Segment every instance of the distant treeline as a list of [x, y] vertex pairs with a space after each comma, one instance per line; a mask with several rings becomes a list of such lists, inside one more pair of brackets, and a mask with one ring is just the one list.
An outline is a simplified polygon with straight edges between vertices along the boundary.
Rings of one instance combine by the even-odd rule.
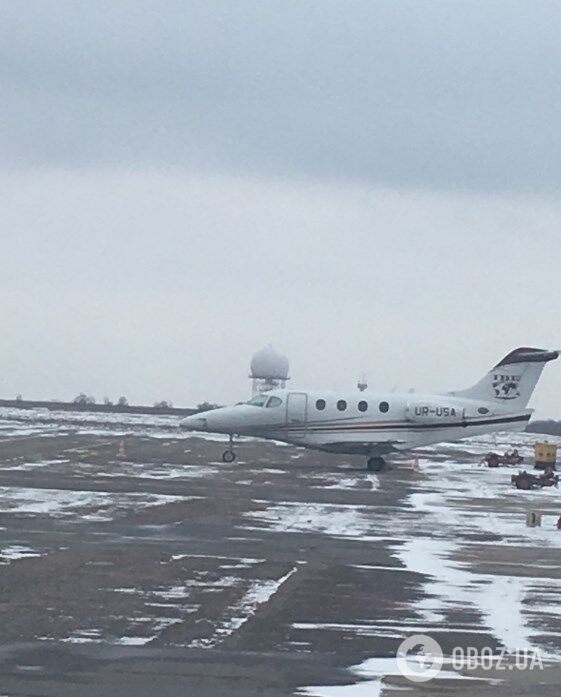
[[551, 419], [549, 420], [535, 420], [530, 422], [526, 429], [528, 432], [545, 434], [561, 436], [561, 421], [556, 421]]
[[19, 399], [12, 400], [0, 400], [0, 407], [23, 409], [44, 409], [52, 411], [74, 411], [104, 413], [137, 414], [169, 415], [188, 416], [218, 406], [210, 403], [203, 403], [194, 408], [180, 408], [159, 404], [152, 406], [122, 404], [109, 404], [85, 403], [76, 401], [72, 402], [50, 401], [32, 401]]

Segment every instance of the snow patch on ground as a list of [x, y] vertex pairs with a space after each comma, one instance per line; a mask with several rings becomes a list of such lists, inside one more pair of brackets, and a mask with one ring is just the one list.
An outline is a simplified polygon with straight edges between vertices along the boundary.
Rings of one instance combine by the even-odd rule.
[[[373, 534], [377, 529], [373, 522], [373, 511], [370, 507], [339, 504], [295, 502], [283, 502], [279, 503], [267, 501], [268, 506], [266, 510], [245, 512], [244, 516], [262, 524], [272, 531], [303, 533], [319, 533], [331, 536], [373, 541], [387, 538]], [[249, 525], [243, 529], [252, 529]]]
[[[460, 561], [462, 549], [469, 547], [470, 542], [462, 539], [467, 534], [492, 534], [504, 538], [493, 543], [481, 541], [477, 544], [561, 546], [561, 535], [554, 526], [555, 515], [543, 516], [541, 528], [527, 528], [525, 521], [525, 510], [532, 508], [539, 510], [561, 500], [560, 490], [550, 489], [522, 492], [509, 487], [510, 470], [482, 468], [449, 460], [442, 462], [424, 462], [421, 468], [426, 478], [418, 483], [416, 492], [409, 496], [407, 502], [419, 516], [415, 533], [423, 536], [407, 539], [394, 553], [409, 571], [425, 575], [424, 598], [414, 604], [414, 608], [425, 624], [439, 631], [446, 619], [446, 614], [459, 606], [468, 607], [479, 613], [485, 626], [509, 651], [535, 648], [535, 637], [548, 633], [534, 628], [532, 598], [539, 581], [532, 576], [532, 568], [527, 569], [526, 575], [492, 575], [480, 573]], [[500, 505], [495, 506], [493, 502], [512, 498], [514, 503], [521, 498], [527, 505], [522, 510]], [[489, 439], [478, 438], [477, 442], [486, 453], [490, 448]], [[561, 581], [549, 578], [547, 584], [561, 591]], [[526, 439], [536, 440], [532, 434], [516, 434]], [[514, 440], [515, 445], [521, 449], [521, 441]], [[482, 506], [474, 505], [480, 499]]]
[[379, 480], [377, 476], [372, 474], [364, 474], [364, 475], [353, 477], [323, 476], [317, 477], [328, 483], [315, 485], [313, 488], [326, 489], [354, 490], [363, 488], [365, 483], [368, 490], [373, 491], [379, 489]]
[[[12, 545], [0, 549], [0, 560], [4, 559], [10, 561], [26, 558], [42, 557], [41, 553], [26, 546], [16, 545]], [[4, 563], [1, 560], [0, 563]]]
[[[298, 694], [305, 695], [309, 697], [380, 697], [384, 689], [383, 680], [385, 676], [402, 676], [395, 657], [383, 658], [377, 657], [366, 660], [360, 664], [350, 667], [350, 672], [356, 676], [366, 680], [345, 685], [327, 686], [312, 686], [299, 689]], [[452, 670], [441, 670], [432, 680], [438, 681], [442, 679], [453, 680], [473, 680]], [[408, 689], [391, 687], [386, 689], [393, 691], [397, 689]]]
[[115, 493], [93, 491], [19, 487], [0, 487], [0, 513], [35, 515], [40, 514], [58, 518], [79, 517], [84, 520], [97, 520], [102, 521], [111, 520], [117, 515], [125, 513], [131, 509], [135, 511], [150, 507], [191, 500], [198, 497], [187, 497], [155, 494]]
[[453, 555], [460, 548], [453, 541], [425, 539], [407, 541], [395, 553], [409, 571], [422, 574], [428, 577], [424, 587], [425, 599], [416, 602], [414, 607], [426, 624], [433, 626], [435, 631], [439, 630], [440, 624], [446, 624], [446, 614], [455, 610], [459, 607], [472, 608], [481, 614], [484, 622], [494, 636], [510, 651], [534, 648], [531, 639], [533, 632], [523, 611], [523, 604], [529, 589], [530, 582], [528, 578], [478, 574], [453, 559]]
[[193, 641], [190, 645], [191, 647], [208, 648], [215, 646], [236, 631], [252, 617], [260, 605], [266, 604], [287, 580], [298, 570], [296, 566], [292, 570], [278, 580], [256, 580], [251, 582], [249, 587], [239, 602], [230, 609], [234, 614], [218, 623], [212, 637]]
[[2, 466], [2, 471], [32, 471], [56, 465], [68, 463], [71, 461], [67, 459], [56, 459], [54, 460], [44, 460], [33, 462], [22, 463], [17, 465]]
[[186, 465], [182, 466], [162, 464], [155, 465], [151, 465], [147, 463], [132, 463], [122, 462], [117, 470], [110, 473], [104, 473], [103, 476], [112, 477], [130, 477], [142, 479], [163, 479], [161, 480], [177, 479], [205, 478], [219, 473], [219, 469], [210, 465], [206, 466], [198, 466]]

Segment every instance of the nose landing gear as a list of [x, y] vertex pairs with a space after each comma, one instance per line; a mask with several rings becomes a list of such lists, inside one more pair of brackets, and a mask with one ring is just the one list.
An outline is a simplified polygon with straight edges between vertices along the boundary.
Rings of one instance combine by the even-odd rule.
[[385, 468], [386, 464], [384, 459], [380, 457], [372, 457], [367, 460], [367, 467], [368, 471], [375, 472], [381, 472]]
[[236, 458], [236, 454], [233, 449], [233, 435], [230, 435], [229, 441], [229, 445], [228, 449], [223, 452], [222, 457], [223, 462], [228, 464], [234, 462]]

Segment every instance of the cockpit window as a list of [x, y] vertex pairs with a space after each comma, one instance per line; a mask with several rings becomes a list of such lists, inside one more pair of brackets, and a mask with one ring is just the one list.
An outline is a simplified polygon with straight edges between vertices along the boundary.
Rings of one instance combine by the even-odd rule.
[[269, 398], [265, 395], [257, 395], [247, 402], [246, 403], [246, 404], [258, 407], [263, 407]]
[[281, 399], [275, 396], [271, 396], [273, 397], [270, 397], [266, 405], [267, 408], [277, 407], [281, 405], [283, 403]]

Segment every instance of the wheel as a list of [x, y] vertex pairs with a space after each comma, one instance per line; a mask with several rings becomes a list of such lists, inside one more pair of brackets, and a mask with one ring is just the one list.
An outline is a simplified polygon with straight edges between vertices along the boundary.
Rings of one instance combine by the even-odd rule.
[[385, 462], [383, 458], [379, 457], [373, 457], [368, 459], [367, 463], [367, 467], [368, 471], [375, 472], [381, 472], [385, 467]]
[[528, 476], [520, 475], [516, 478], [516, 480], [515, 484], [517, 489], [527, 490], [531, 488], [531, 482]]
[[236, 459], [236, 455], [234, 451], [229, 449], [223, 452], [222, 458], [223, 462], [227, 463], [231, 463]]

